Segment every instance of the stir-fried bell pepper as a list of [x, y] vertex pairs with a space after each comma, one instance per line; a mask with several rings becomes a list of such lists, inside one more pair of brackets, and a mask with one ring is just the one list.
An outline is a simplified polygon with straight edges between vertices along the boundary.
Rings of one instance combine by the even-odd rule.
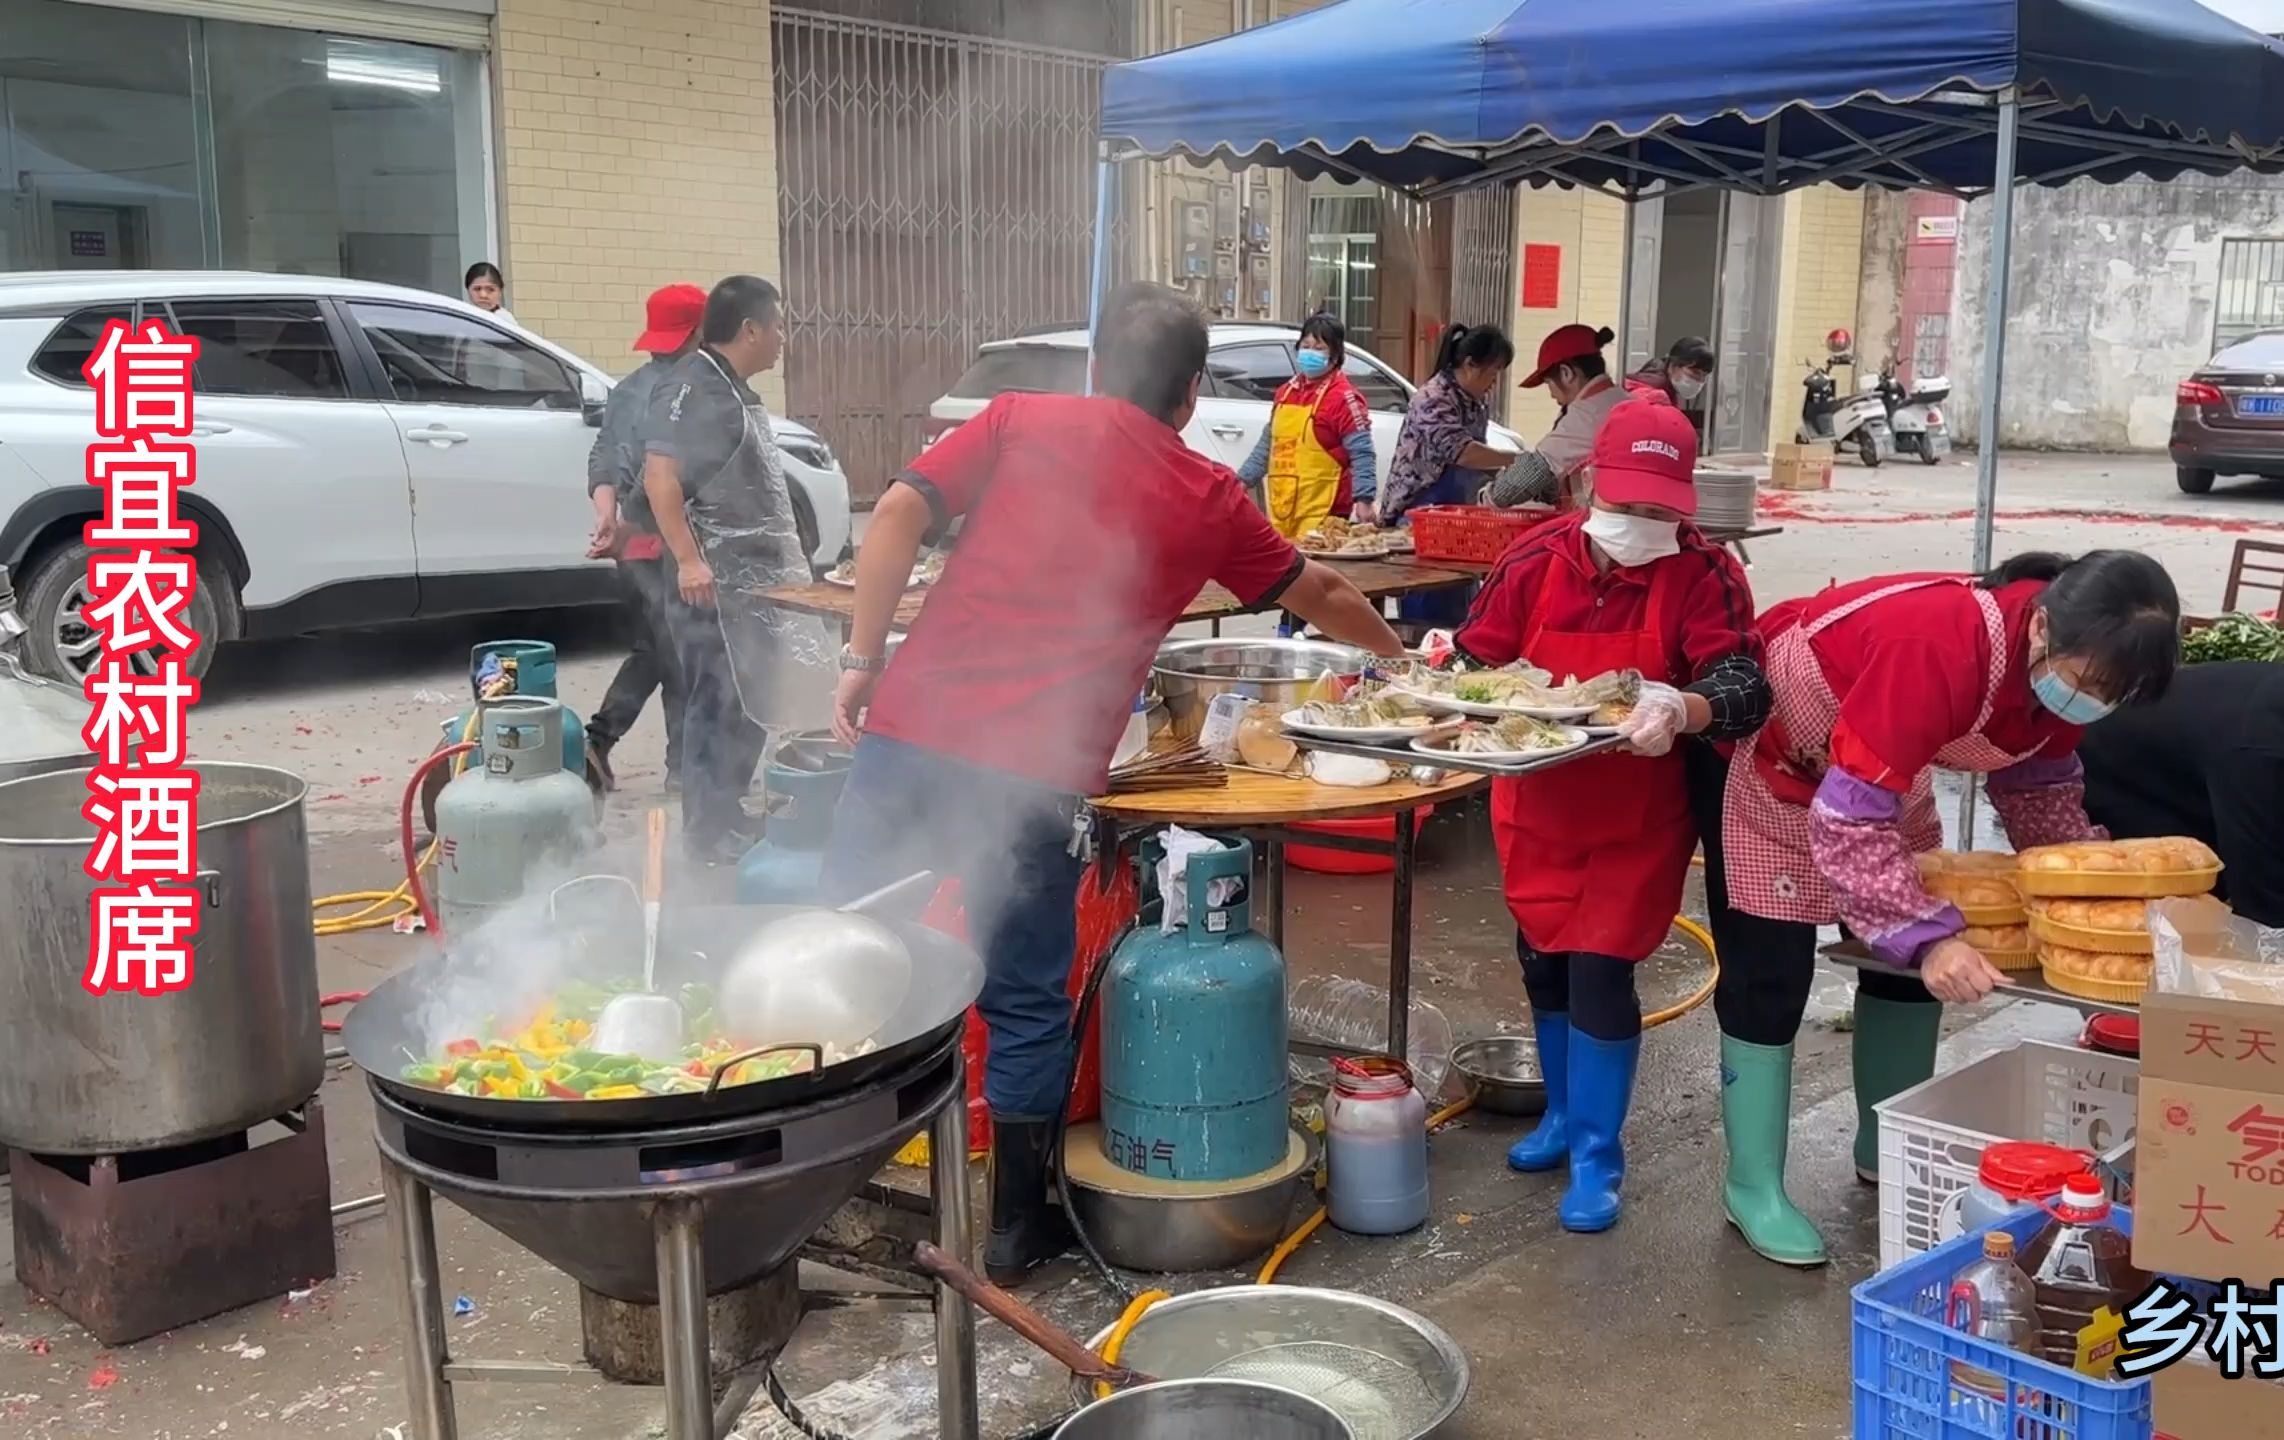
[[443, 1089], [454, 1077], [451, 1067], [428, 1064], [413, 1064], [405, 1067], [401, 1076], [406, 1082], [432, 1089]]
[[543, 1078], [542, 1083], [545, 1095], [550, 1098], [572, 1100], [579, 1100], [587, 1098], [585, 1092], [575, 1089], [553, 1078]]
[[463, 1038], [448, 1042], [444, 1048], [446, 1053], [456, 1057], [467, 1057], [476, 1055], [484, 1048], [481, 1042], [473, 1038]]
[[647, 1094], [639, 1084], [623, 1083], [603, 1086], [586, 1092], [586, 1098], [590, 1100], [611, 1100], [643, 1097]]

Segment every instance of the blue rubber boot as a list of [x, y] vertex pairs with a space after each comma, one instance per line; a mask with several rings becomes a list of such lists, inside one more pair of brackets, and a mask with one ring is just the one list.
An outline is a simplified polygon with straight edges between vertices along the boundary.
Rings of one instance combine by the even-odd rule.
[[1533, 1017], [1541, 1071], [1546, 1091], [1547, 1107], [1535, 1129], [1512, 1146], [1507, 1156], [1510, 1167], [1523, 1173], [1544, 1173], [1562, 1167], [1569, 1159], [1569, 1133], [1568, 1124], [1570, 1079], [1568, 1071], [1572, 1032], [1567, 1013], [1553, 1012]]
[[1620, 1192], [1625, 1170], [1622, 1131], [1629, 1110], [1641, 1045], [1639, 1037], [1620, 1042], [1605, 1041], [1577, 1032], [1570, 1039], [1568, 1073], [1571, 1099], [1568, 1116], [1570, 1183], [1557, 1212], [1564, 1229], [1575, 1233], [1602, 1233], [1616, 1224], [1621, 1212]]

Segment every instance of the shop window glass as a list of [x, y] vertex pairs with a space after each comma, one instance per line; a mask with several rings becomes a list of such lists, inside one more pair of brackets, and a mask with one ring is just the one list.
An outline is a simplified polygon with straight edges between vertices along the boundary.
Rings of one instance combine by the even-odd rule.
[[223, 264], [257, 271], [350, 276], [458, 295], [463, 267], [483, 252], [477, 63], [470, 57], [431, 47], [224, 22], [204, 25], [215, 142]]
[[464, 267], [490, 252], [481, 57], [441, 48], [52, 0], [0, 0], [0, 270], [55, 269], [223, 268], [374, 279], [458, 296]]
[[0, 270], [198, 268], [210, 262], [191, 84], [194, 23], [183, 18], [51, 0], [0, 0], [0, 248]]

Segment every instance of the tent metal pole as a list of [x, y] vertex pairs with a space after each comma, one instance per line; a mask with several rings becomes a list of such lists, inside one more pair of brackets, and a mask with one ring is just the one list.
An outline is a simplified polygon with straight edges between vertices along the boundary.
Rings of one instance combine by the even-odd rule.
[[1114, 187], [1116, 170], [1107, 141], [1098, 144], [1097, 190], [1090, 280], [1088, 344], [1089, 362], [1084, 380], [1084, 394], [1093, 394], [1093, 361], [1107, 285]]
[[1974, 540], [1974, 568], [1979, 572], [1989, 569], [1993, 560], [2000, 412], [2011, 257], [2019, 107], [2019, 94], [2011, 87], [2000, 94], [1986, 299], [1978, 454], [1977, 513]]
[[1630, 183], [1626, 188], [1624, 219], [1622, 235], [1621, 290], [1618, 321], [1614, 327], [1617, 336], [1616, 351], [1620, 378], [1626, 373], [1629, 350], [1635, 268], [1637, 205], [1638, 191]]
[[[2011, 87], [2000, 93], [1992, 204], [1978, 451], [1977, 511], [1974, 538], [1974, 569], [1978, 574], [1989, 570], [1993, 563], [2001, 395], [2003, 380], [2020, 103], [2019, 93]], [[1975, 843], [1977, 782], [1971, 775], [1962, 796], [1958, 827], [1962, 849], [1972, 849]]]

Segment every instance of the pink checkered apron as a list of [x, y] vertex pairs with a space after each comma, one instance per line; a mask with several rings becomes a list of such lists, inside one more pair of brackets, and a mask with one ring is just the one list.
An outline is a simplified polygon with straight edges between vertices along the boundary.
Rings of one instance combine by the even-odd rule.
[[[1828, 769], [1830, 738], [1842, 707], [1813, 652], [1811, 641], [1823, 630], [1876, 601], [1935, 585], [1969, 585], [1980, 607], [1991, 649], [1986, 688], [1975, 727], [1936, 752], [1935, 767], [1988, 775], [2036, 754], [2011, 755], [1980, 733], [1992, 713], [2008, 662], [2004, 621], [1994, 596], [1965, 578], [1908, 581], [1874, 591], [1775, 638], [1768, 646], [1766, 667], [1774, 702], [1769, 725], [1738, 745], [1730, 767], [1724, 799], [1723, 840], [1729, 901], [1739, 910], [1764, 918], [1822, 925], [1839, 920], [1835, 896], [1812, 861], [1809, 806], [1780, 798], [1771, 787], [1766, 767], [1779, 768], [1812, 790]], [[1939, 848], [1943, 834], [1932, 800], [1932, 772], [1916, 775], [1903, 807], [1903, 830], [1914, 852]]]

